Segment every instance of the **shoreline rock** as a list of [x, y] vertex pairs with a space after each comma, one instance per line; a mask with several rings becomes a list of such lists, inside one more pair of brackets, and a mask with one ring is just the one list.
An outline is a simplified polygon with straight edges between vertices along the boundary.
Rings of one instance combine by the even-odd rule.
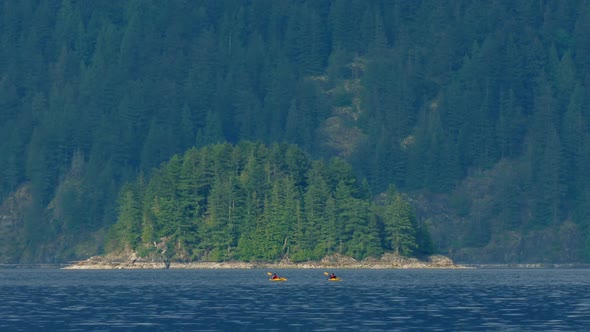
[[157, 260], [147, 261], [138, 258], [134, 252], [123, 256], [119, 255], [95, 256], [83, 261], [74, 262], [70, 265], [63, 267], [62, 269], [178, 269], [302, 269], [462, 269], [471, 267], [456, 264], [448, 257], [437, 255], [429, 256], [425, 261], [392, 254], [385, 254], [380, 258], [370, 258], [360, 261], [355, 260], [354, 258], [336, 254], [325, 257], [321, 261], [291, 262], [287, 259], [277, 262], [243, 262], [239, 261], [219, 262], [169, 262], [167, 267], [166, 262]]

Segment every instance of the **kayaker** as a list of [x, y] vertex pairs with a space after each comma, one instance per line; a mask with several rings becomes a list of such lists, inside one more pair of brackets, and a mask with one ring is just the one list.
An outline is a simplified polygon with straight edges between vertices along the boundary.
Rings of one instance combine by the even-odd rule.
[[279, 279], [279, 278], [275, 272], [272, 277], [272, 279]]
[[336, 279], [337, 278], [335, 274], [333, 273], [330, 274], [330, 279]]

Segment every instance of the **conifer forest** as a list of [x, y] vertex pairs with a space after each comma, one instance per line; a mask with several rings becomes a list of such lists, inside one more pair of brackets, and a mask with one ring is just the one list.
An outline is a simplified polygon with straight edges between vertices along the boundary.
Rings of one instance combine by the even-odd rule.
[[590, 263], [590, 2], [550, 0], [488, 1], [462, 0], [218, 0], [123, 1], [21, 0], [0, 3], [0, 263], [65, 262], [120, 250], [132, 250], [145, 257], [156, 252], [177, 261], [308, 261], [339, 253], [359, 260], [391, 252], [415, 258], [437, 253], [465, 263]]

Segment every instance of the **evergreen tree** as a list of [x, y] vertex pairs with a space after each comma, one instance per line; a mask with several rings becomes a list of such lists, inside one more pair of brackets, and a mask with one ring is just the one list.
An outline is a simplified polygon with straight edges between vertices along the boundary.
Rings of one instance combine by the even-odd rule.
[[416, 238], [416, 224], [415, 217], [409, 204], [403, 198], [401, 194], [397, 193], [392, 186], [388, 191], [388, 201], [385, 207], [383, 221], [385, 226], [386, 238], [389, 247], [397, 254], [408, 256], [413, 254], [417, 247]]
[[118, 203], [119, 209], [117, 224], [115, 231], [120, 238], [112, 240], [117, 242], [121, 249], [127, 247], [134, 250], [140, 242], [141, 216], [140, 202], [135, 191], [131, 185], [125, 185], [121, 191], [121, 195]]

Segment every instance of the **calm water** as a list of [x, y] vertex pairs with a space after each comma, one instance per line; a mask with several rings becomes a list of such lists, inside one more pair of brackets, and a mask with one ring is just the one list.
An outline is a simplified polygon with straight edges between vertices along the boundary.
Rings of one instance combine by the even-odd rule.
[[162, 270], [128, 271], [24, 270], [0, 270], [0, 331], [105, 331], [110, 330], [181, 331], [299, 331], [378, 330], [421, 331], [590, 331], [590, 269], [489, 270], [335, 270], [336, 274], [343, 278], [342, 282], [327, 282], [321, 270], [282, 270], [277, 273], [290, 279], [285, 283], [272, 283], [267, 280], [266, 270]]

